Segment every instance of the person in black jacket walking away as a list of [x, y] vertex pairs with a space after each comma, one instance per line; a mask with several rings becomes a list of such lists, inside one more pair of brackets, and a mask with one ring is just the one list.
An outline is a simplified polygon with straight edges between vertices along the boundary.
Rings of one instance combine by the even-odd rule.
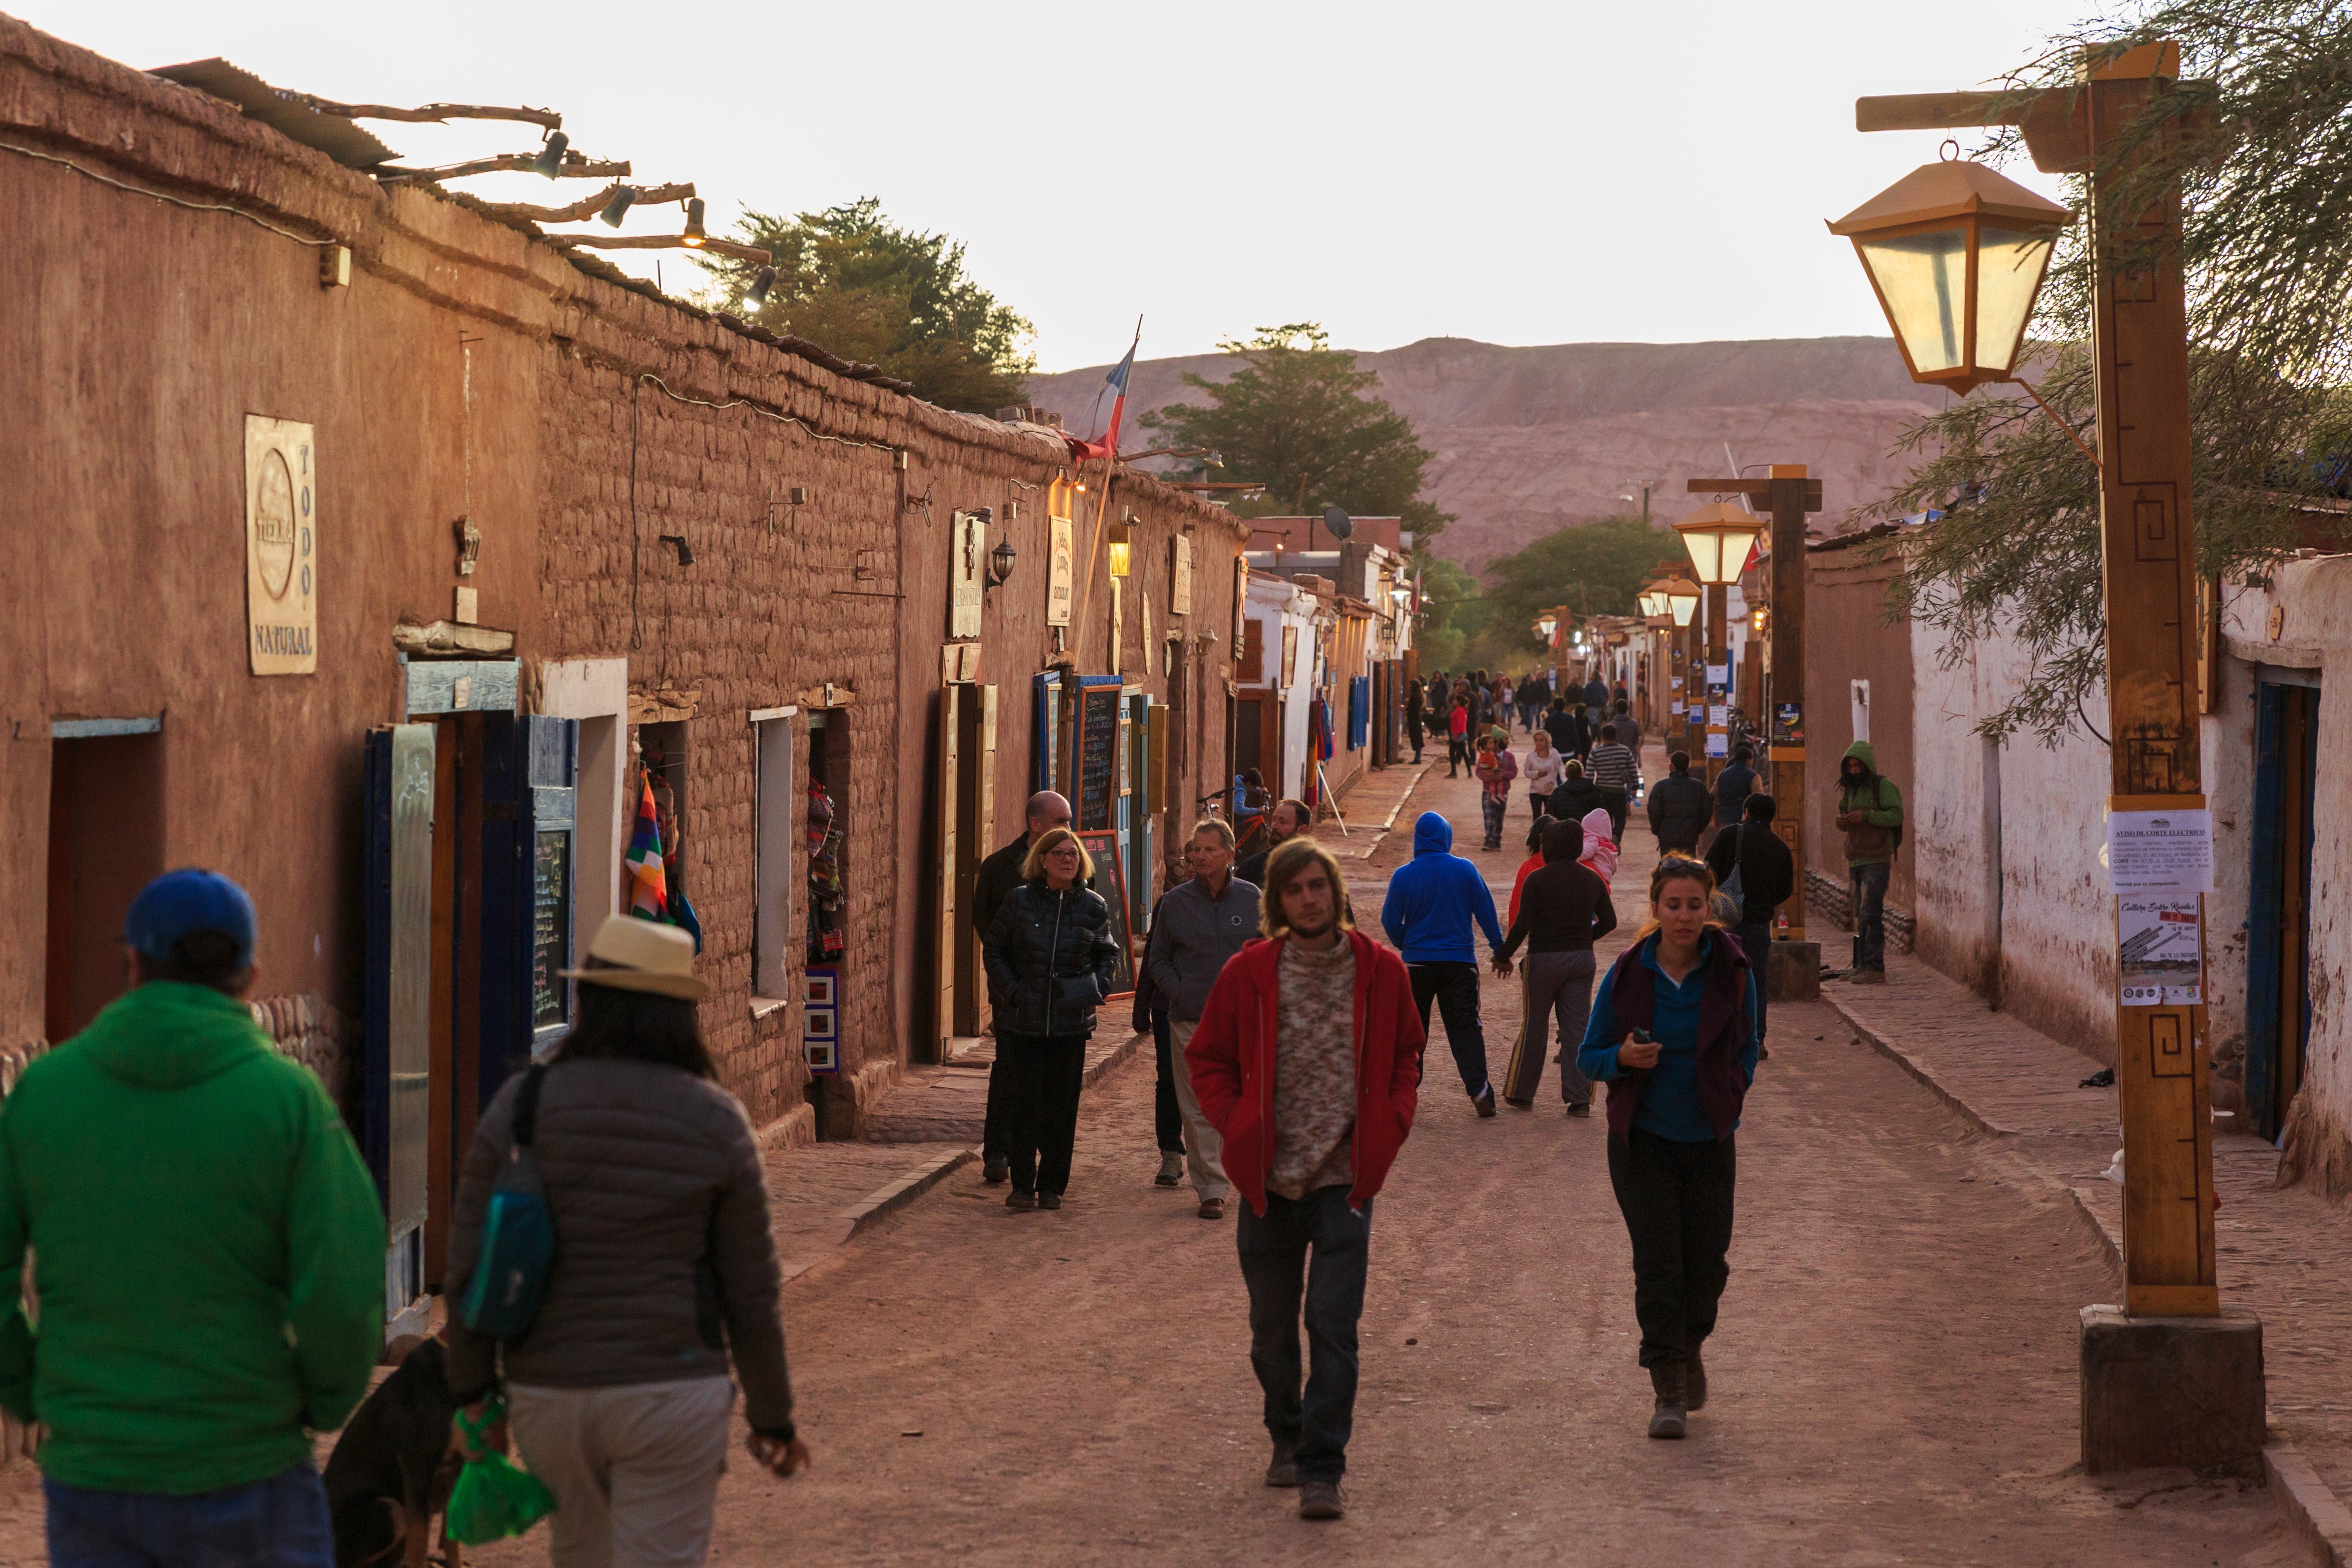
[[1498, 957], [1509, 961], [1524, 940], [1530, 953], [1522, 969], [1524, 991], [1523, 1031], [1509, 1064], [1503, 1090], [1505, 1104], [1531, 1110], [1549, 1047], [1549, 1033], [1555, 1015], [1559, 1025], [1560, 1088], [1568, 1116], [1590, 1116], [1591, 1087], [1575, 1062], [1588, 1020], [1595, 967], [1593, 942], [1616, 929], [1617, 918], [1608, 885], [1579, 861], [1585, 837], [1578, 820], [1554, 820], [1543, 825], [1543, 866], [1529, 876], [1521, 889], [1517, 911]]
[[1412, 762], [1418, 764], [1421, 761], [1424, 739], [1424, 700], [1423, 684], [1417, 679], [1406, 682], [1404, 697], [1404, 719], [1409, 740], [1412, 749]]
[[1768, 1024], [1767, 975], [1774, 910], [1796, 892], [1794, 856], [1771, 827], [1778, 812], [1774, 796], [1753, 793], [1746, 798], [1744, 817], [1735, 826], [1718, 833], [1706, 860], [1721, 888], [1737, 894], [1743, 910], [1734, 934], [1757, 975], [1756, 1020], [1759, 1054], [1769, 1056], [1763, 1048]]
[[1041, 835], [1028, 851], [1023, 883], [1005, 899], [983, 943], [983, 959], [992, 985], [1011, 1000], [998, 1022], [998, 1049], [1013, 1057], [1014, 1098], [1007, 1121], [1012, 1184], [1006, 1205], [1017, 1212], [1059, 1208], [1067, 1185], [1084, 1071], [1085, 1047], [1095, 1027], [1097, 1006], [1108, 996], [1117, 973], [1118, 945], [1109, 933], [1109, 910], [1102, 896], [1081, 885], [1095, 874], [1091, 858], [1071, 829], [1058, 826]]
[[1550, 699], [1549, 711], [1541, 721], [1543, 727], [1551, 737], [1554, 748], [1565, 758], [1581, 760], [1590, 749], [1591, 742], [1590, 730], [1584, 723], [1580, 709], [1571, 712], [1565, 696]]
[[[1074, 813], [1066, 799], [1055, 791], [1042, 791], [1032, 795], [1026, 805], [1024, 834], [983, 859], [976, 878], [972, 913], [974, 932], [984, 943], [999, 910], [1013, 889], [1021, 883], [1031, 844], [1049, 829], [1071, 826]], [[990, 1069], [982, 1139], [983, 1181], [991, 1185], [1005, 1181], [1010, 1168], [1005, 1120], [1013, 1096], [1010, 1068], [1000, 1042]], [[991, 981], [991, 1009], [1001, 1013], [1008, 1000], [996, 993]]]
[[1674, 852], [1696, 857], [1699, 838], [1707, 827], [1713, 808], [1706, 785], [1690, 775], [1690, 757], [1686, 752], [1678, 750], [1670, 754], [1670, 773], [1657, 782], [1648, 792], [1647, 815], [1662, 855]]
[[1754, 754], [1753, 747], [1744, 742], [1733, 748], [1730, 762], [1714, 782], [1715, 805], [1714, 824], [1718, 829], [1730, 826], [1740, 821], [1745, 805], [1756, 787], [1757, 773], [1751, 765]]

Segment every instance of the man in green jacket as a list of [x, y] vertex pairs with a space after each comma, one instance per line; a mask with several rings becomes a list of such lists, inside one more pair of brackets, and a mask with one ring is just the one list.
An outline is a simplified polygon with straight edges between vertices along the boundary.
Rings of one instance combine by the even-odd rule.
[[[334, 1558], [324, 1493], [310, 1460], [310, 1432], [339, 1427], [364, 1394], [381, 1345], [385, 1228], [373, 1184], [337, 1110], [310, 1071], [277, 1051], [241, 1000], [254, 981], [255, 914], [246, 893], [226, 877], [191, 868], [159, 877], [135, 899], [125, 923], [132, 986], [78, 1036], [31, 1063], [0, 1109], [0, 1299], [15, 1309], [0, 1326], [0, 1406], [48, 1430], [41, 1453], [50, 1560], [55, 1566], [238, 1563], [263, 1568], [329, 1568]], [[29, 1253], [34, 1279], [19, 1301]]]
[[1841, 763], [1841, 789], [1835, 824], [1845, 833], [1851, 900], [1857, 933], [1854, 964], [1845, 978], [1859, 984], [1885, 983], [1884, 909], [1894, 857], [1900, 841], [1904, 813], [1898, 786], [1877, 773], [1874, 748], [1864, 740], [1848, 746]]

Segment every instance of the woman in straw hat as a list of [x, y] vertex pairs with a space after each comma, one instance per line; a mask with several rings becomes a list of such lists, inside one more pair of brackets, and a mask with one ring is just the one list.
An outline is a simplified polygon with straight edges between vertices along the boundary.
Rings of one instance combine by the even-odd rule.
[[1008, 1136], [1013, 1189], [1005, 1201], [1014, 1212], [1059, 1208], [1067, 1185], [1083, 1078], [1086, 1039], [1094, 1032], [1097, 1006], [1112, 993], [1118, 954], [1105, 900], [1082, 884], [1095, 872], [1091, 858], [1072, 830], [1056, 826], [1034, 839], [1024, 866], [1024, 883], [1006, 897], [983, 942], [983, 956], [993, 991], [1010, 1000], [996, 1015], [996, 1044], [1012, 1060], [1015, 1093]]
[[729, 1363], [742, 1385], [751, 1455], [777, 1476], [791, 1476], [809, 1457], [794, 1428], [779, 1301], [780, 1279], [757, 1142], [741, 1105], [718, 1084], [696, 1013], [708, 987], [693, 974], [693, 942], [682, 929], [614, 915], [598, 931], [578, 980], [578, 1021], [544, 1065], [509, 1080], [481, 1116], [451, 1215], [446, 1299], [464, 1300], [489, 1194], [515, 1143], [519, 1101], [533, 1101], [528, 1137], [541, 1171], [557, 1243], [535, 1315], [523, 1333], [500, 1343], [476, 1332], [454, 1311], [448, 1324], [448, 1375], [453, 1393], [476, 1416], [501, 1384], [523, 1462], [556, 1496], [551, 1553], [557, 1566], [621, 1563], [700, 1564], [706, 1558], [735, 1394]]

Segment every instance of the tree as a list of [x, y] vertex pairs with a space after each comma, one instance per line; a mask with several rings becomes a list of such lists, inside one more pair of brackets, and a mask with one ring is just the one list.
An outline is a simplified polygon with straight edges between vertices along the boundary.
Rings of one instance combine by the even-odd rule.
[[1536, 645], [1529, 628], [1543, 610], [1563, 605], [1578, 616], [1633, 613], [1636, 595], [1662, 562], [1680, 558], [1682, 552], [1675, 538], [1635, 516], [1619, 516], [1563, 527], [1489, 564], [1484, 637], [1475, 651], [1490, 662], [1514, 668], [1534, 662]]
[[[2141, 11], [2101, 37], [2063, 36], [2006, 82], [2018, 92], [2068, 86], [2084, 50], [2171, 37], [2182, 44], [2184, 90], [2164, 95], [2124, 139], [2134, 153], [2186, 110], [2210, 111], [2209, 129], [2189, 121], [2159, 171], [2181, 178], [2189, 312], [2195, 526], [2200, 571], [2217, 576], [2252, 575], [2300, 546], [2340, 539], [2309, 503], [2346, 494], [2347, 453], [2352, 453], [2351, 226], [2343, 218], [2352, 179], [2352, 9], [2338, 0], [2181, 0]], [[2049, 739], [2087, 721], [2083, 702], [2103, 681], [2105, 631], [2095, 472], [2069, 437], [2027, 400], [1979, 391], [1906, 433], [1906, 447], [1927, 456], [1906, 484], [1873, 510], [1881, 518], [1948, 508], [1945, 518], [1902, 543], [1895, 606], [1947, 633], [1945, 657], [1963, 659], [1975, 638], [2007, 633], [2034, 657], [2034, 676], [1985, 727], [1997, 735], [2027, 729]], [[2065, 239], [2036, 312], [2039, 391], [2084, 437], [2096, 409], [2088, 353], [2089, 250], [2080, 225]], [[2022, 153], [2015, 132], [1993, 136], [1984, 154], [1998, 162]], [[2111, 210], [2138, 211], [2126, 187]], [[2214, 82], [2210, 93], [2185, 87], [2199, 77]]]
[[1424, 671], [1462, 669], [1470, 643], [1486, 626], [1487, 605], [1477, 580], [1472, 574], [1450, 560], [1422, 554], [1418, 564], [1423, 600], [1416, 628], [1419, 667]]
[[878, 198], [866, 198], [789, 220], [760, 212], [747, 213], [734, 237], [773, 252], [776, 279], [767, 300], [755, 311], [743, 302], [758, 268], [754, 263], [713, 257], [702, 260], [718, 285], [711, 306], [814, 342], [842, 359], [870, 363], [915, 385], [916, 395], [942, 407], [984, 414], [1024, 400], [1035, 359], [1023, 347], [1034, 327], [964, 273], [964, 247], [944, 236], [896, 227], [881, 212]]
[[1431, 452], [1418, 444], [1409, 421], [1382, 400], [1360, 395], [1379, 380], [1375, 373], [1357, 370], [1355, 354], [1333, 350], [1318, 323], [1301, 322], [1261, 329], [1250, 341], [1223, 340], [1219, 347], [1242, 360], [1241, 367], [1221, 383], [1187, 372], [1184, 384], [1206, 395], [1206, 405], [1176, 404], [1147, 414], [1140, 422], [1173, 446], [1208, 447], [1223, 455], [1227, 479], [1265, 484], [1265, 500], [1234, 504], [1240, 516], [1292, 515], [1334, 504], [1359, 515], [1400, 516], [1419, 542], [1434, 536], [1452, 518], [1419, 498]]

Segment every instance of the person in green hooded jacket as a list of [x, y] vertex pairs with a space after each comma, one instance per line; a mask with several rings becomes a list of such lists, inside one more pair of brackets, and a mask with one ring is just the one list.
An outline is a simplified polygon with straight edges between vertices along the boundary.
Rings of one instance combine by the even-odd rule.
[[47, 1429], [41, 1451], [50, 1559], [55, 1566], [235, 1563], [269, 1568], [333, 1564], [326, 1497], [311, 1461], [311, 1432], [339, 1427], [364, 1395], [382, 1344], [385, 1226], [374, 1185], [339, 1112], [310, 1071], [278, 1051], [242, 1000], [254, 980], [255, 913], [244, 891], [224, 876], [187, 868], [156, 879], [133, 901], [124, 926], [133, 984], [79, 1034], [31, 1063], [0, 1108], [0, 1298], [14, 1309], [0, 1325], [0, 1407]]
[[1884, 909], [1894, 856], [1899, 846], [1904, 817], [1899, 787], [1877, 773], [1874, 747], [1864, 740], [1849, 745], [1841, 762], [1840, 795], [1835, 824], [1845, 833], [1851, 902], [1857, 935], [1854, 963], [1846, 978], [1860, 984], [1885, 983]]

